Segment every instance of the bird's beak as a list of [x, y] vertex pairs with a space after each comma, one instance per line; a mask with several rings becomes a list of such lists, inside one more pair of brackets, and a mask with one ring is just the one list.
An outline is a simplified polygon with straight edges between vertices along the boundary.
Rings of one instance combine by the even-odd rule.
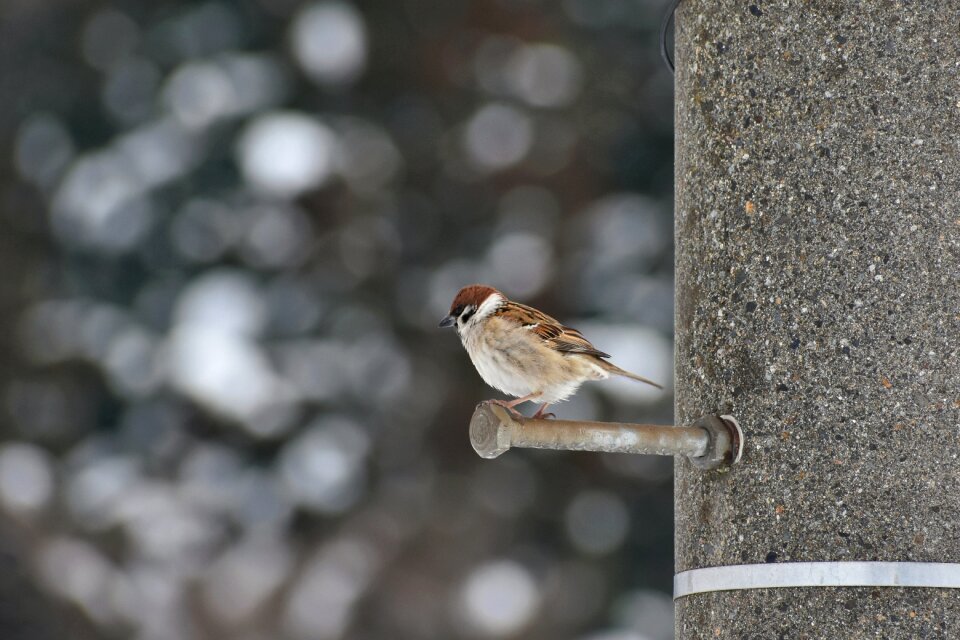
[[455, 319], [452, 315], [448, 315], [442, 319], [439, 324], [439, 328], [443, 328], [451, 326], [455, 323]]

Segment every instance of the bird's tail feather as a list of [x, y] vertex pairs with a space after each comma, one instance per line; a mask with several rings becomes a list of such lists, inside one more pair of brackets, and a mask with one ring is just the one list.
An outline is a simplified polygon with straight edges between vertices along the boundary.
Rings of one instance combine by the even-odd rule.
[[607, 361], [603, 361], [602, 364], [607, 371], [613, 374], [618, 375], [648, 384], [662, 390], [663, 386], [646, 378], [625, 370]]

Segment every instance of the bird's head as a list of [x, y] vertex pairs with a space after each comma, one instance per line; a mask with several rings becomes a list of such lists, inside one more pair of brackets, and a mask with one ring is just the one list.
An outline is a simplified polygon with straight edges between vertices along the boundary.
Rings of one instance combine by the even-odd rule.
[[458, 332], [462, 332], [469, 324], [476, 324], [485, 318], [505, 301], [505, 297], [495, 288], [485, 285], [476, 284], [463, 287], [455, 296], [447, 316], [442, 319], [439, 326], [444, 327], [455, 326]]

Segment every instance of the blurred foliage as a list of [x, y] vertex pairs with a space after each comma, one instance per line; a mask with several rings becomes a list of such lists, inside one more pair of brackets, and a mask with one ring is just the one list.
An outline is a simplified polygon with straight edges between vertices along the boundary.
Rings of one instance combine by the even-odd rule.
[[[7, 0], [0, 28], [0, 149], [0, 259], [5, 276], [0, 282], [0, 507], [31, 582], [62, 610], [89, 622], [90, 637], [158, 639], [508, 638], [654, 640], [672, 638], [671, 462], [642, 457], [516, 451], [485, 462], [470, 451], [466, 426], [475, 402], [496, 394], [483, 386], [454, 335], [435, 328], [458, 286], [486, 281], [579, 327], [623, 366], [663, 382], [672, 380], [672, 79], [657, 58], [655, 33], [661, 7], [649, 0], [444, 0], [150, 2], [142, 0], [91, 3]], [[557, 411], [562, 417], [670, 422], [672, 397], [623, 381], [589, 385]], [[3, 638], [36, 637], [16, 624], [0, 631]]]

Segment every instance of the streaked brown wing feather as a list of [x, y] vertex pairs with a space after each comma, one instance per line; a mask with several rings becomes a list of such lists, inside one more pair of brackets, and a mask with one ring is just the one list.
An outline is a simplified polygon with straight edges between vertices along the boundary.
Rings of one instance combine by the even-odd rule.
[[532, 332], [543, 340], [546, 345], [555, 350], [562, 353], [575, 353], [609, 359], [610, 355], [596, 349], [578, 330], [562, 325], [555, 319], [534, 308], [516, 302], [509, 302], [498, 310], [498, 314], [506, 314], [520, 322], [521, 326], [529, 327]]
[[[602, 358], [609, 358], [610, 355], [597, 349], [575, 329], [559, 325], [554, 325], [549, 327], [550, 333], [553, 337], [545, 340], [551, 347], [560, 352], [584, 354]], [[542, 324], [533, 330], [539, 334], [544, 335], [539, 331], [543, 326]]]

